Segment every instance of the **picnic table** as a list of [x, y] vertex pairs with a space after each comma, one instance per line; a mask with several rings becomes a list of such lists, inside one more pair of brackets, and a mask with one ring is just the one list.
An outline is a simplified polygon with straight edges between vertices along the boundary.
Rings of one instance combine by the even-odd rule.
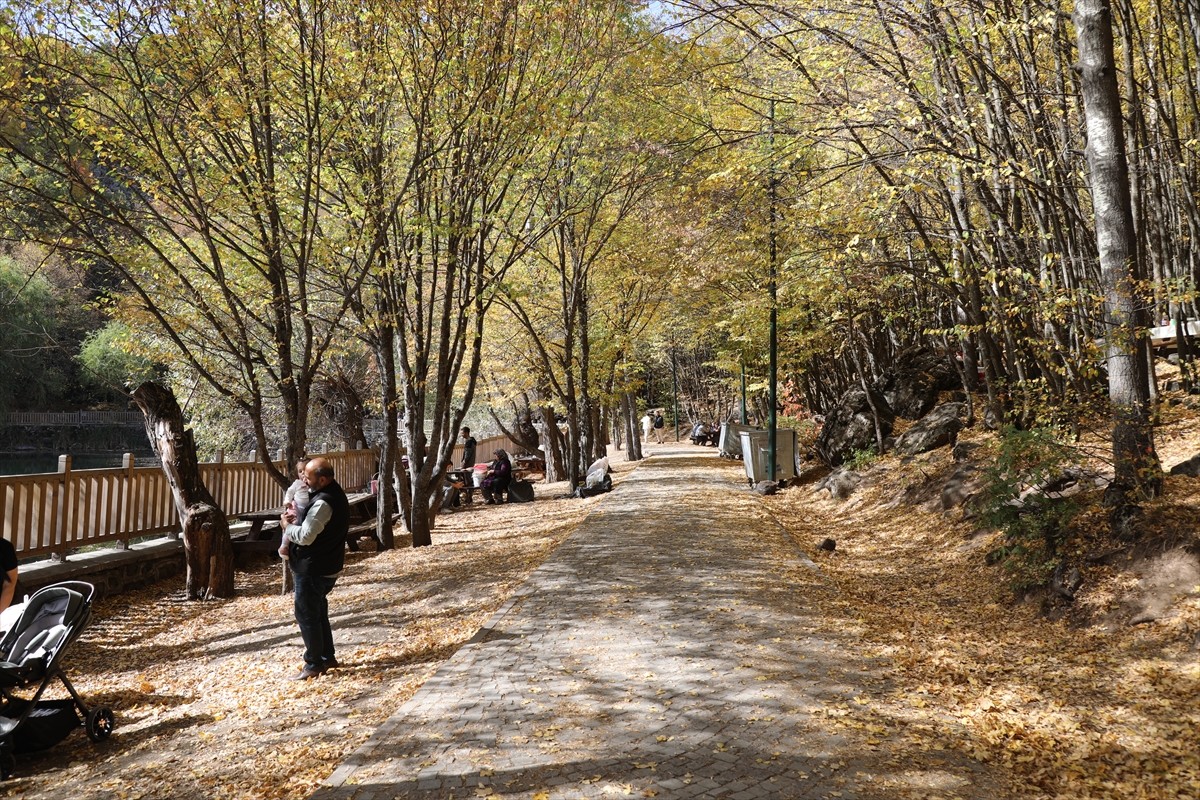
[[[283, 533], [278, 523], [286, 507], [282, 506], [239, 514], [234, 518], [252, 523], [245, 542], [256, 542], [271, 549], [277, 550]], [[352, 550], [358, 550], [358, 538], [368, 533], [374, 538], [375, 534], [374, 526], [377, 496], [367, 491], [347, 494], [351, 515], [351, 525], [347, 535], [347, 545]], [[287, 559], [282, 559], [282, 591], [285, 595], [290, 589], [290, 571]], [[265, 531], [271, 531], [272, 536], [268, 537], [264, 536]], [[268, 523], [274, 523], [270, 528], [266, 527]]]
[[544, 478], [546, 466], [544, 458], [534, 455], [519, 455], [512, 458], [514, 480], [531, 480], [535, 475], [540, 479]]
[[[274, 534], [279, 528], [279, 521], [286, 507], [282, 505], [276, 507], [243, 513], [234, 518], [251, 524], [245, 541], [262, 541], [268, 538], [275, 539]], [[375, 519], [377, 495], [367, 492], [348, 493], [347, 497], [350, 507], [352, 532], [356, 528], [360, 528], [362, 522]], [[263, 536], [266, 531], [273, 533], [271, 537]], [[350, 549], [357, 549], [357, 544], [352, 544]]]
[[474, 484], [474, 470], [471, 468], [448, 469], [447, 473], [451, 480], [456, 483], [460, 482], [465, 485], [459, 492], [459, 497], [462, 504], [467, 505], [471, 505], [473, 500], [473, 495], [476, 488]]

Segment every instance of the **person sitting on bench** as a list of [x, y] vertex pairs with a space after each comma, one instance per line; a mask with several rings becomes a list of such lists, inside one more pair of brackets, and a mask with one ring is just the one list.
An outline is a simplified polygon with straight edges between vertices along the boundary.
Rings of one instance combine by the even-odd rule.
[[495, 504], [504, 502], [504, 494], [507, 489], [512, 477], [512, 466], [507, 454], [503, 449], [499, 449], [494, 452], [494, 460], [490, 463], [483, 479], [481, 487], [485, 500], [485, 504]]
[[443, 499], [441, 505], [442, 509], [458, 508], [462, 502], [461, 492], [466, 486], [465, 482], [452, 473], [453, 469], [453, 465], [452, 461], [447, 461], [444, 465], [444, 470], [446, 475], [443, 492]]

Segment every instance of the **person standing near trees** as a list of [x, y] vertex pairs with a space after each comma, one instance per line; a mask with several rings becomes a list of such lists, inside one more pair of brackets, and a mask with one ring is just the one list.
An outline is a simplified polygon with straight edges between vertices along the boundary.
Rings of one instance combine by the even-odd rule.
[[653, 426], [653, 419], [652, 410], [648, 409], [641, 419], [643, 437], [647, 443], [649, 443]]
[[326, 459], [318, 457], [308, 461], [304, 470], [304, 481], [310, 493], [310, 502], [302, 518], [292, 510], [285, 511], [280, 520], [283, 531], [280, 555], [288, 557], [294, 580], [294, 613], [305, 645], [304, 666], [291, 680], [310, 680], [339, 665], [336, 659], [328, 611], [328, 597], [343, 566], [350, 514], [346, 493], [334, 479], [334, 469]]
[[463, 482], [466, 495], [466, 501], [468, 505], [472, 503], [473, 497], [473, 471], [475, 464], [477, 442], [471, 434], [469, 427], [463, 426], [460, 433], [464, 441], [461, 469], [466, 471], [467, 479]]
[[657, 443], [661, 444], [664, 443], [663, 435], [665, 424], [661, 409], [655, 412], [653, 423], [654, 431]]

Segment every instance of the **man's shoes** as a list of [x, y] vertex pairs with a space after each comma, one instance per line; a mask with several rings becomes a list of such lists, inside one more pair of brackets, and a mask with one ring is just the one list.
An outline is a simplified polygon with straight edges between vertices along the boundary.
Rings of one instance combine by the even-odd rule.
[[339, 668], [340, 664], [335, 657], [326, 661], [322, 662], [321, 669], [322, 672], [332, 669]]
[[317, 677], [322, 674], [323, 670], [306, 666], [298, 673], [290, 677], [289, 680], [296, 681], [306, 681]]

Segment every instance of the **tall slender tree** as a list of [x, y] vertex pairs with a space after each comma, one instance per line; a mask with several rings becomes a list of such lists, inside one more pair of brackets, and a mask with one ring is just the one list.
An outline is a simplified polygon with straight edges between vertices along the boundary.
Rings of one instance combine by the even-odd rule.
[[1156, 497], [1161, 487], [1161, 468], [1154, 444], [1149, 405], [1149, 387], [1143, 350], [1146, 344], [1146, 305], [1140, 290], [1140, 263], [1130, 195], [1130, 183], [1114, 50], [1111, 4], [1105, 0], [1076, 0], [1073, 19], [1076, 26], [1087, 135], [1087, 152], [1105, 306], [1106, 342], [1110, 400], [1114, 416], [1113, 443], [1116, 487], [1138, 498]]

